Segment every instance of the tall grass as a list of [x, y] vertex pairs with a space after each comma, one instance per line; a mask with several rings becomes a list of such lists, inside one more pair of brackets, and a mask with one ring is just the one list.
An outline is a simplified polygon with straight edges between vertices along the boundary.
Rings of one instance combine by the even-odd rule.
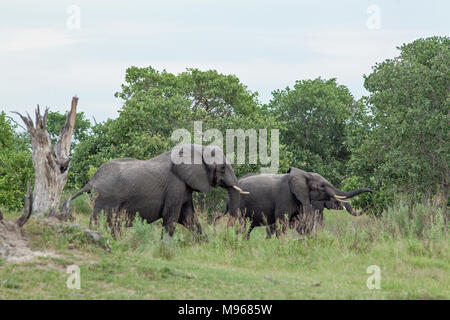
[[[243, 299], [348, 298], [353, 299], [396, 298], [450, 298], [448, 274], [450, 270], [448, 236], [442, 229], [441, 211], [430, 202], [411, 206], [406, 202], [388, 208], [379, 219], [365, 215], [354, 217], [343, 211], [325, 211], [324, 228], [308, 236], [300, 235], [292, 228], [279, 238], [266, 239], [265, 227], [256, 227], [248, 240], [244, 239], [248, 225], [228, 228], [226, 218], [219, 220], [216, 226], [208, 223], [206, 211], [198, 213], [207, 241], [178, 224], [173, 239], [165, 237], [161, 220], [148, 225], [137, 216], [132, 226], [124, 229], [116, 239], [111, 235], [105, 215], [101, 214], [98, 229], [103, 236], [102, 242], [92, 241], [79, 229], [88, 226], [90, 215], [75, 214], [76, 223], [58, 224], [32, 219], [24, 226], [34, 250], [54, 250], [61, 258], [50, 258], [19, 267], [0, 262], [0, 296], [9, 297], [44, 297], [77, 298], [63, 285], [55, 286], [55, 281], [64, 284], [66, 280], [64, 270], [50, 268], [75, 264], [81, 266], [83, 279], [82, 288], [86, 298], [154, 298]], [[369, 290], [366, 285], [368, 266], [375, 264], [382, 269], [382, 290]], [[1, 281], [12, 277], [23, 289], [5, 288]], [[89, 196], [81, 199], [90, 205]], [[43, 281], [45, 274], [52, 279]], [[12, 273], [13, 267], [21, 272]]]
[[[143, 252], [150, 250], [157, 256], [170, 258], [179, 250], [200, 244], [206, 250], [212, 250], [222, 254], [228, 250], [242, 253], [246, 250], [261, 249], [272, 251], [278, 255], [298, 253], [302, 253], [304, 248], [330, 247], [337, 245], [346, 251], [367, 252], [376, 241], [387, 241], [408, 240], [416, 243], [420, 242], [428, 246], [440, 241], [446, 244], [448, 239], [443, 229], [441, 209], [430, 203], [425, 203], [410, 205], [406, 203], [399, 203], [386, 209], [380, 217], [363, 216], [356, 218], [348, 216], [342, 211], [327, 212], [324, 227], [316, 233], [301, 237], [295, 230], [290, 230], [279, 239], [265, 239], [265, 232], [252, 232], [251, 240], [246, 240], [245, 235], [248, 230], [249, 223], [242, 226], [238, 223], [232, 228], [225, 227], [225, 221], [215, 226], [207, 223], [207, 217], [200, 214], [204, 233], [207, 240], [179, 225], [172, 239], [169, 240], [165, 238], [161, 220], [151, 224], [146, 223], [137, 215], [131, 228], [125, 228], [125, 232], [120, 239], [111, 239], [119, 244], [128, 246], [132, 250]], [[100, 223], [106, 234], [108, 229], [106, 221], [103, 216]], [[297, 250], [300, 243], [302, 249]]]
[[412, 205], [405, 202], [401, 202], [384, 211], [383, 215], [380, 219], [381, 227], [393, 237], [414, 238], [425, 240], [440, 238], [443, 234], [442, 208], [439, 207], [430, 202], [414, 204]]

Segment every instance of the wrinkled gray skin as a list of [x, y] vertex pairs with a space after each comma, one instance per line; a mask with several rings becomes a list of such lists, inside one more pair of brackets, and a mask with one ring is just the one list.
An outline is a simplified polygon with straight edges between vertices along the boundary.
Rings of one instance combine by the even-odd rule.
[[197, 145], [183, 145], [184, 150], [179, 148], [174, 151], [181, 155], [197, 157], [197, 162], [175, 164], [172, 160], [171, 154], [174, 149], [148, 160], [139, 160], [132, 158], [123, 158], [107, 162], [100, 167], [86, 185], [76, 194], [69, 201], [84, 193], [93, 191], [95, 201], [90, 224], [97, 223], [100, 211], [104, 210], [109, 218], [115, 213], [124, 210], [132, 217], [138, 212], [141, 217], [150, 223], [162, 218], [164, 227], [168, 235], [172, 236], [175, 230], [175, 224], [179, 223], [191, 230], [202, 234], [202, 229], [194, 210], [192, 196], [193, 191], [208, 193], [212, 187], [218, 186], [227, 189], [230, 202], [230, 211], [235, 212], [240, 201], [240, 192], [233, 188], [238, 182], [231, 165], [226, 161], [221, 148]]
[[[301, 214], [309, 218], [313, 217], [314, 213], [314, 207], [319, 208], [326, 205], [332, 205], [334, 200], [341, 202], [364, 192], [372, 192], [372, 190], [365, 188], [346, 192], [339, 190], [319, 174], [315, 173], [306, 172], [297, 168], [291, 167], [286, 174], [252, 174], [245, 176], [239, 180], [238, 186], [248, 192], [248, 195], [241, 195], [240, 208], [242, 215], [250, 220], [251, 224], [249, 229], [248, 236], [254, 227], [259, 226], [268, 226], [285, 222], [287, 223], [293, 221]], [[351, 214], [353, 210], [349, 205], [347, 209]], [[280, 234], [277, 227], [276, 229], [278, 237]], [[334, 196], [340, 197], [338, 201]]]

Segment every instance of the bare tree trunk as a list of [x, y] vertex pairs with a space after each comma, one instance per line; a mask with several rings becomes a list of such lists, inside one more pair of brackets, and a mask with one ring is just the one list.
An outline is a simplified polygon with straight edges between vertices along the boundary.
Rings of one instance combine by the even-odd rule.
[[77, 97], [73, 97], [70, 111], [69, 112], [65, 124], [62, 128], [56, 145], [53, 147], [50, 137], [46, 129], [47, 122], [48, 108], [47, 107], [43, 116], [41, 116], [38, 104], [35, 113], [36, 119], [34, 124], [29, 115], [25, 117], [16, 112], [22, 119], [26, 126], [31, 138], [32, 148], [32, 157], [35, 174], [35, 179], [33, 195], [33, 214], [41, 216], [47, 213], [50, 215], [57, 215], [62, 191], [66, 183], [70, 162], [69, 153], [70, 155], [71, 140], [74, 128], [76, 116], [76, 110], [78, 99]]

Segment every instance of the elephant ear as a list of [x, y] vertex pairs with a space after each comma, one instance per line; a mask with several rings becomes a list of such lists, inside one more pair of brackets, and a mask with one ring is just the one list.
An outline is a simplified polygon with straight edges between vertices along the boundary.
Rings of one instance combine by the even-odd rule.
[[302, 170], [292, 167], [288, 171], [289, 176], [289, 180], [288, 180], [290, 191], [294, 194], [298, 201], [305, 205], [311, 205], [310, 197], [309, 180], [311, 178], [310, 174]]
[[179, 161], [173, 162], [173, 172], [193, 190], [205, 193], [209, 193], [211, 185], [209, 184], [207, 168], [203, 161], [203, 154], [201, 146], [193, 145], [189, 145], [187, 146], [182, 146], [181, 148], [175, 149], [181, 157], [189, 161]]

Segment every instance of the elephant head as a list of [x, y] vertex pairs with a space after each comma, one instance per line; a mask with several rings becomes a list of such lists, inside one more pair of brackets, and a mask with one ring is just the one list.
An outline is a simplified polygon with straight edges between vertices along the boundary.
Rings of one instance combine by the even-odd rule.
[[[302, 205], [307, 206], [311, 206], [315, 202], [319, 201], [324, 202], [331, 201], [335, 201], [343, 204], [348, 211], [353, 214], [353, 210], [346, 199], [348, 199], [365, 192], [372, 192], [372, 190], [365, 188], [354, 190], [347, 192], [342, 191], [336, 188], [328, 181], [320, 175], [316, 173], [306, 172], [297, 168], [291, 167], [288, 172], [289, 178], [289, 186], [291, 191]], [[344, 205], [348, 203], [348, 207]]]
[[249, 194], [238, 187], [238, 181], [235, 175], [232, 167], [224, 155], [222, 149], [216, 146], [204, 146], [193, 144], [187, 144], [173, 148], [171, 156], [173, 164], [173, 172], [192, 189], [196, 191], [208, 193], [211, 187], [221, 187], [227, 189], [230, 202], [230, 212], [237, 213], [237, 209], [239, 208], [240, 194]]

